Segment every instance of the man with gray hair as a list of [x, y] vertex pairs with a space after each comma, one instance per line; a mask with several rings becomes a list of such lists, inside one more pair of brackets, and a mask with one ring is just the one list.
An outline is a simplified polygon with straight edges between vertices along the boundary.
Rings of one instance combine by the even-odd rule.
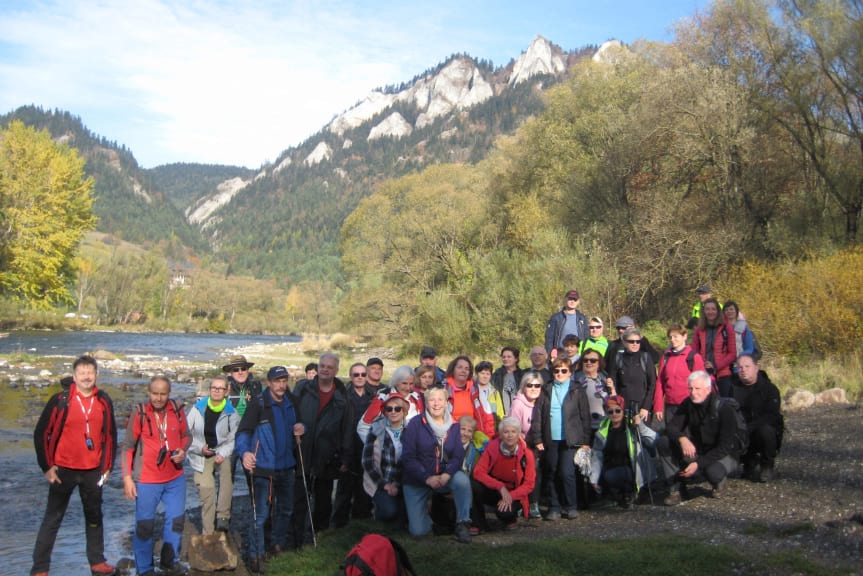
[[689, 397], [685, 399], [672, 419], [667, 422], [667, 436], [662, 438], [658, 444], [658, 451], [670, 492], [664, 503], [670, 506], [679, 504], [686, 495], [685, 484], [708, 481], [713, 488], [712, 496], [719, 499], [723, 495], [728, 474], [737, 469], [740, 449], [736, 436], [737, 428], [737, 409], [732, 401], [722, 401], [713, 389], [709, 374], [704, 371], [695, 371], [688, 378]]
[[353, 414], [344, 383], [336, 377], [339, 367], [339, 357], [330, 351], [320, 355], [317, 375], [300, 389], [295, 390], [294, 403], [298, 421], [306, 429], [299, 447], [301, 458], [297, 473], [305, 475], [305, 483], [300, 477], [295, 487], [293, 533], [295, 547], [300, 548], [304, 542], [305, 523], [309, 514], [305, 486], [311, 491], [310, 498], [313, 503], [310, 528], [317, 530], [328, 529], [331, 520], [333, 487], [336, 478], [348, 472], [352, 457], [354, 431]]

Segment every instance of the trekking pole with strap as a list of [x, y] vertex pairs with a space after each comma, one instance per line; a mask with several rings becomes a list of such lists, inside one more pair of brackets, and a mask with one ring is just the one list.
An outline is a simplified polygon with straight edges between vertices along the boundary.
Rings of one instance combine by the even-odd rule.
[[[250, 471], [250, 480], [249, 485], [251, 498], [251, 502], [253, 517], [254, 533], [257, 534], [257, 520], [256, 503], [254, 487], [254, 466]], [[261, 440], [257, 440], [254, 453], [255, 459], [256, 459], [259, 446]]]
[[307, 504], [307, 507], [314, 548], [317, 548], [317, 544], [310, 499], [306, 477], [302, 447], [300, 446], [301, 442], [301, 436], [296, 434], [296, 443], [297, 441], [301, 472]]

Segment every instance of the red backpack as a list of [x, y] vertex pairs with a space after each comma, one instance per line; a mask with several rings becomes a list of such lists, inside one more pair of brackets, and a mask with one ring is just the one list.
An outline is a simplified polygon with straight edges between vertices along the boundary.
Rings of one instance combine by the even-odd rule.
[[404, 549], [398, 542], [380, 534], [367, 534], [349, 551], [341, 567], [345, 576], [416, 576], [413, 567]]

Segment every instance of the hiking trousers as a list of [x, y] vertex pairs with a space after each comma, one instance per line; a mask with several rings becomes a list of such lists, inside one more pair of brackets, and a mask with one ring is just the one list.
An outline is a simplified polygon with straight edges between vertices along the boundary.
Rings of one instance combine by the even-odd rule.
[[62, 522], [72, 494], [77, 486], [82, 504], [85, 520], [86, 552], [89, 565], [94, 565], [105, 562], [104, 552], [104, 538], [102, 518], [102, 489], [98, 484], [101, 474], [98, 468], [87, 470], [76, 470], [58, 467], [57, 472], [60, 483], [50, 484], [46, 509], [34, 546], [32, 574], [49, 571], [51, 557], [57, 534]]
[[185, 476], [181, 475], [171, 481], [160, 483], [137, 483], [136, 515], [136, 524], [133, 543], [137, 572], [142, 575], [153, 570], [155, 521], [156, 511], [160, 501], [163, 505], [165, 517], [163, 532], [163, 544], [161, 558], [163, 567], [172, 566], [179, 558], [182, 534], [185, 522]]

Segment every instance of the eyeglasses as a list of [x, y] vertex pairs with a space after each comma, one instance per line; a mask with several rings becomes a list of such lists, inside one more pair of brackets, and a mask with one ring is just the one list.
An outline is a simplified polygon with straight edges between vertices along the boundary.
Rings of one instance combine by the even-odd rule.
[[525, 385], [525, 388], [541, 388], [543, 384], [539, 383], [529, 383]]
[[554, 369], [553, 372], [555, 374], [560, 374], [569, 373], [569, 369], [563, 368], [556, 368], [558, 369]]
[[599, 330], [603, 328], [602, 326], [589, 326], [589, 329], [592, 330]]
[[236, 368], [232, 368], [231, 371], [233, 373], [244, 372], [248, 371], [248, 368], [244, 367], [234, 367]]
[[587, 364], [598, 363], [600, 359], [596, 358], [584, 358], [583, 357], [582, 362]]
[[355, 373], [351, 374], [351, 377], [366, 377], [367, 375], [367, 373], [363, 372], [365, 373]]
[[396, 406], [387, 406], [384, 408], [385, 412], [390, 413], [399, 413], [403, 411], [403, 407], [398, 405], [394, 405]]
[[210, 389], [212, 391], [225, 391], [228, 389], [225, 387], [211, 386]]
[[608, 409], [607, 412], [609, 414], [618, 414], [623, 412], [624, 411], [620, 408], [610, 408], [612, 409]]
[[638, 339], [628, 339], [624, 342], [631, 344], [640, 344], [642, 340]]

